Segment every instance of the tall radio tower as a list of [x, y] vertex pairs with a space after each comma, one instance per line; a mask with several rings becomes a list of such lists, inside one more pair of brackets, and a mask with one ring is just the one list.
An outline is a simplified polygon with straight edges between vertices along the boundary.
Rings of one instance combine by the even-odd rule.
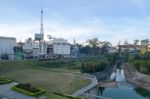
[[43, 40], [44, 39], [44, 35], [43, 24], [43, 7], [41, 7], [41, 20], [40, 29], [40, 33], [36, 33], [35, 36], [35, 40]]
[[40, 33], [44, 35], [43, 24], [43, 7], [41, 7], [41, 24]]

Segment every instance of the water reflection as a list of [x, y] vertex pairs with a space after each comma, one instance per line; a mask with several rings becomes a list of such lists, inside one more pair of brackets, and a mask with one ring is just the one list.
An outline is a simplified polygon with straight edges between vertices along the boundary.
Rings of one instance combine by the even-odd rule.
[[134, 85], [131, 84], [127, 82], [125, 77], [123, 69], [117, 69], [117, 71], [110, 76], [110, 79], [112, 79], [116, 81], [117, 82], [117, 86], [119, 87], [115, 88], [99, 88], [99, 95], [106, 97], [109, 97], [113, 99], [150, 99], [150, 91], [145, 90], [140, 88], [138, 88]]
[[104, 87], [100, 87], [99, 90], [99, 94], [98, 92], [99, 96], [103, 96], [103, 93], [105, 89]]
[[137, 92], [136, 93], [146, 98], [149, 98], [150, 99], [150, 91], [144, 89], [137, 87], [139, 88], [135, 88], [133, 89]]
[[116, 76], [116, 81], [119, 82], [125, 82], [126, 81], [123, 69], [117, 69]]

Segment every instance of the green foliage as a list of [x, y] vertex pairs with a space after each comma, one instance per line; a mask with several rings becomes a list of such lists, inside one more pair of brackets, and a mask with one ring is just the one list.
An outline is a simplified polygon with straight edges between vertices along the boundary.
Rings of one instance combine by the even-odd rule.
[[150, 52], [147, 52], [143, 55], [141, 55], [141, 59], [144, 60], [150, 60]]
[[149, 98], [150, 99], [150, 91], [148, 90], [143, 89], [138, 87], [138, 88], [133, 89], [137, 92], [135, 93], [137, 93], [146, 98]]
[[30, 85], [26, 85], [21, 84], [17, 85], [13, 87], [12, 86], [12, 90], [14, 90], [22, 93], [30, 96], [38, 96], [46, 92], [45, 91], [45, 90], [39, 88], [31, 87]]
[[[10, 61], [0, 62], [0, 75], [5, 77], [13, 79], [18, 82], [25, 82], [23, 83], [30, 82], [32, 85], [37, 86], [46, 89], [45, 95], [46, 95], [48, 99], [67, 99], [67, 98], [56, 95], [51, 92], [52, 91], [60, 92], [62, 93], [71, 94], [80, 89], [90, 84], [91, 82], [91, 80], [81, 77], [78, 76], [66, 75], [66, 71], [70, 73], [74, 73], [74, 69], [80, 69], [82, 59], [79, 60], [75, 59], [61, 59], [59, 60], [47, 60], [41, 61], [37, 60], [21, 61]], [[52, 64], [48, 66], [44, 65], [45, 67], [39, 64], [42, 62], [42, 64], [46, 63], [47, 62], [61, 62], [59, 61], [64, 61], [64, 64], [59, 64], [61, 65], [56, 68], [51, 68]], [[56, 80], [51, 80], [54, 79]], [[76, 70], [75, 71], [76, 73]]]
[[81, 72], [84, 73], [84, 72], [91, 73], [95, 72], [102, 71], [109, 65], [109, 62], [103, 59], [103, 60], [96, 58], [88, 58], [90, 59], [86, 59], [86, 60], [82, 62], [81, 67]]
[[135, 61], [135, 57], [133, 56], [129, 56], [128, 59], [129, 62], [131, 63]]
[[150, 61], [148, 60], [136, 60], [133, 64], [133, 65], [136, 69], [137, 70], [140, 72], [147, 74], [150, 74]]
[[54, 94], [64, 97], [68, 98], [69, 99], [81, 99], [83, 98], [76, 97], [69, 95], [56, 92], [54, 92]]
[[94, 39], [90, 39], [86, 41], [87, 45], [85, 46], [80, 46], [79, 48], [80, 52], [85, 54], [85, 55], [94, 57], [95, 56], [99, 56], [103, 54], [107, 54], [108, 52], [108, 48], [112, 47], [111, 43], [107, 41], [102, 41], [104, 42], [99, 41], [98, 38], [92, 38]]
[[136, 69], [136, 70], [140, 71], [140, 67], [141, 63], [140, 61], [135, 61], [133, 64]]
[[87, 43], [90, 45], [88, 46], [94, 47], [98, 47], [99, 42], [98, 38], [92, 38], [94, 39], [87, 40]]
[[128, 57], [128, 61], [130, 64], [129, 63], [130, 68], [135, 69], [140, 72], [146, 74], [148, 74], [149, 76], [150, 72], [150, 52], [146, 52], [145, 54], [141, 54], [140, 56], [130, 56]]
[[0, 84], [5, 84], [13, 82], [12, 81], [12, 80], [7, 79], [3, 77], [0, 77]]
[[113, 54], [107, 54], [106, 57], [108, 61], [109, 63], [110, 61], [110, 65], [112, 65], [117, 64], [119, 59], [120, 59], [119, 54], [120, 53], [115, 53]]
[[80, 69], [79, 66], [80, 65], [79, 62], [74, 59], [63, 59], [59, 60], [47, 60], [41, 61], [37, 60], [23, 61], [14, 61], [4, 62], [0, 62], [0, 69], [1, 67], [0, 72], [2, 73], [6, 73], [6, 72], [19, 70], [26, 69], [30, 69], [31, 67], [34, 68], [44, 67], [47, 68], [65, 68], [63, 67], [67, 68], [71, 68]]
[[87, 58], [83, 61], [81, 63], [81, 72], [84, 73], [85, 72], [90, 73], [102, 71], [106, 69], [106, 67], [111, 66], [115, 64], [121, 65], [120, 64], [120, 60], [119, 53], [116, 53], [112, 54], [108, 54], [102, 55], [98, 57]]

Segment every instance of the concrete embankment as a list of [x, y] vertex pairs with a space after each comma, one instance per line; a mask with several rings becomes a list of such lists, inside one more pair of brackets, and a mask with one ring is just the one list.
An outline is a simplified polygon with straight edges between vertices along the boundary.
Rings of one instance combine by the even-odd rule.
[[[110, 66], [106, 68], [103, 72], [97, 72], [90, 74], [83, 74], [82, 77], [87, 78], [91, 80], [91, 84], [79, 90], [72, 94], [74, 96], [79, 96], [84, 93], [91, 90], [93, 88], [99, 84], [100, 81], [102, 85], [103, 84], [104, 84], [102, 81], [104, 81], [108, 79], [110, 77], [111, 73], [115, 71], [117, 66], [115, 64], [114, 66]], [[106, 84], [105, 82], [105, 85], [105, 86], [109, 86], [107, 87], [112, 86], [110, 87], [114, 86], [112, 87], [116, 86], [114, 82], [110, 82]]]
[[139, 87], [149, 90], [150, 90], [150, 76], [146, 75], [143, 74], [136, 71], [132, 71], [127, 67], [129, 66], [125, 66], [123, 67], [126, 78], [128, 82], [136, 85]]
[[109, 81], [103, 81], [98, 84], [98, 87], [110, 88], [114, 88], [117, 87], [117, 82], [115, 81], [109, 80], [111, 81], [107, 80]]
[[109, 66], [102, 72], [97, 72], [90, 74], [93, 75], [97, 78], [98, 82], [104, 81], [110, 78], [110, 76], [112, 73], [112, 72], [116, 71], [117, 66], [115, 65], [113, 66]]
[[78, 90], [74, 93], [71, 95], [75, 96], [79, 96], [91, 89], [98, 85], [98, 81], [97, 81], [96, 77], [88, 74], [83, 74], [82, 77], [86, 78], [91, 80], [91, 84], [85, 87]]

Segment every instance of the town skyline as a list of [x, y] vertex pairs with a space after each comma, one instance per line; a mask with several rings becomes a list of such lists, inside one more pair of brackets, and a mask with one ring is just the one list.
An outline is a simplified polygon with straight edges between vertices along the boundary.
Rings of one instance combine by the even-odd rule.
[[93, 1], [89, 0], [85, 0], [81, 1], [77, 0], [75, 1], [63, 0], [51, 1], [53, 0], [48, 1], [44, 0], [31, 0], [30, 2], [22, 0], [23, 1], [17, 0], [12, 1], [11, 0], [1, 1], [0, 5], [0, 9], [1, 13], [0, 20], [1, 21], [0, 25], [1, 31], [0, 29], [1, 36], [16, 37], [18, 41], [22, 41], [30, 37], [34, 38], [34, 34], [40, 32], [40, 14], [41, 6], [43, 6], [44, 14], [44, 27], [45, 39], [47, 35], [52, 35], [53, 37], [64, 38], [68, 40], [69, 42], [73, 42], [74, 36], [79, 43], [85, 42], [88, 39], [96, 37], [103, 41], [110, 41], [113, 45], [118, 43], [119, 39], [123, 42], [126, 38], [131, 44], [134, 39], [140, 39], [138, 40], [146, 39], [150, 37], [150, 30], [148, 26], [150, 25], [150, 15], [148, 10], [149, 2], [148, 0], [123, 0], [116, 2], [113, 2], [117, 0], [109, 0], [104, 1], [98, 0]]

